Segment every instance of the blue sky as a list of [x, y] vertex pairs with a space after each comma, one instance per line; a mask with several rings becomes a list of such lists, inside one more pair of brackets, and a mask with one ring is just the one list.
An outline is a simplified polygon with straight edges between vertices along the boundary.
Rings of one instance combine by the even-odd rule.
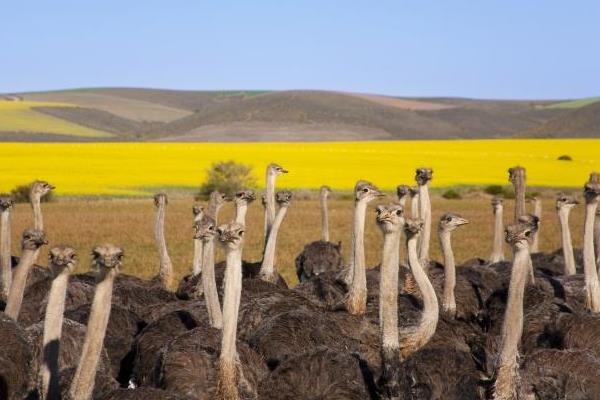
[[20, 0], [3, 3], [0, 16], [0, 92], [107, 86], [149, 87], [186, 89], [326, 89], [410, 96], [456, 96], [494, 98], [574, 98], [600, 95], [600, 1], [511, 0], [455, 1], [450, 0], [378, 1], [325, 0], [305, 1], [240, 1], [70, 0], [36, 1]]

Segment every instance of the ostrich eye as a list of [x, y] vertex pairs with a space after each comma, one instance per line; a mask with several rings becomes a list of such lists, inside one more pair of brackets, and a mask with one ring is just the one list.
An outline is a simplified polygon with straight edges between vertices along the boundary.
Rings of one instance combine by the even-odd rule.
[[526, 237], [529, 237], [531, 233], [531, 231], [526, 231], [525, 234]]
[[362, 191], [365, 193], [366, 193], [370, 190], [368, 188], [364, 188]]
[[452, 217], [447, 217], [446, 220], [447, 222], [451, 222], [452, 221]]
[[239, 233], [240, 236], [243, 236], [245, 232], [244, 230], [240, 230]]
[[397, 216], [401, 216], [402, 215], [402, 211], [401, 210], [397, 210], [396, 213]]

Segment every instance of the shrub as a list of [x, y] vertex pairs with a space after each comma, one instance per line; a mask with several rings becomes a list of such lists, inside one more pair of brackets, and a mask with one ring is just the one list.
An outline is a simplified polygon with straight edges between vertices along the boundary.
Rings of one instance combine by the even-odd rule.
[[449, 189], [442, 194], [442, 197], [446, 199], [461, 199], [462, 197], [460, 193], [455, 190], [451, 189]]
[[485, 190], [485, 193], [495, 196], [497, 196], [504, 195], [505, 191], [503, 186], [499, 185], [491, 185], [486, 187], [485, 186], [484, 192]]
[[566, 161], [572, 161], [572, 157], [568, 155], [562, 155], [558, 157], [557, 160]]
[[211, 192], [217, 190], [229, 196], [233, 196], [239, 190], [256, 187], [256, 182], [252, 174], [252, 167], [231, 161], [218, 161], [212, 164], [207, 170], [207, 176], [206, 181], [200, 186], [199, 198], [207, 198]]
[[[32, 183], [20, 185], [11, 190], [10, 196], [13, 198], [15, 203], [26, 203], [30, 202], [30, 194], [31, 188], [34, 182], [30, 182]], [[54, 200], [53, 192], [51, 191], [41, 198], [41, 202], [50, 202]]]

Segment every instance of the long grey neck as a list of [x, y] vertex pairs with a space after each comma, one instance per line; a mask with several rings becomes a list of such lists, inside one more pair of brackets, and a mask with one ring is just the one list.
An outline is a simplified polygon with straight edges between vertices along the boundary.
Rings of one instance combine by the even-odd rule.
[[456, 303], [455, 296], [456, 276], [455, 261], [453, 251], [451, 245], [451, 234], [449, 231], [441, 230], [438, 233], [444, 260], [444, 281], [442, 307], [444, 313], [452, 317], [456, 317]]
[[241, 266], [242, 262], [241, 249], [237, 250], [228, 250], [226, 264], [227, 262], [226, 272], [223, 311], [223, 325], [221, 347], [221, 351], [219, 359], [219, 397], [228, 400], [236, 400], [240, 398], [238, 390], [238, 380], [240, 373], [238, 363], [238, 357], [236, 348], [237, 324], [241, 294], [242, 282], [242, 275]]
[[116, 269], [111, 269], [105, 272], [105, 277], [97, 283], [89, 317], [86, 334], [79, 363], [77, 368], [69, 391], [71, 398], [81, 400], [91, 400], [94, 387], [96, 373], [103, 346], [105, 336], [111, 309], [112, 293], [114, 280], [117, 273]]
[[[539, 236], [542, 223], [538, 222], [538, 230], [532, 234], [533, 236], [530, 251], [532, 253], [539, 253]], [[540, 199], [536, 199], [534, 202], [534, 207], [533, 214], [541, 220], [542, 216], [542, 204]]]
[[6, 301], [9, 293], [12, 281], [11, 243], [11, 224], [10, 209], [5, 209], [0, 214], [0, 300]]
[[218, 217], [221, 207], [222, 209], [222, 204], [217, 203], [217, 201], [211, 200], [208, 205], [206, 213], [206, 215], [212, 218], [215, 222], [215, 224], [218, 224]]
[[321, 223], [322, 241], [329, 241], [329, 229], [328, 216], [327, 197], [327, 193], [321, 193], [320, 199], [321, 219]]
[[367, 203], [364, 201], [358, 201], [356, 204], [353, 225], [353, 230], [352, 245], [353, 243], [352, 258], [353, 263], [351, 271], [352, 277], [347, 300], [347, 309], [350, 314], [362, 314], [366, 311], [367, 291], [365, 264], [364, 241], [364, 232]]
[[64, 308], [65, 310], [65, 299], [70, 272], [68, 268], [64, 268], [53, 280], [51, 286], [48, 297], [44, 322], [42, 360], [39, 373], [40, 385], [40, 395], [42, 400], [60, 400], [59, 365], [60, 342], [61, 338]]
[[515, 199], [515, 206], [514, 223], [518, 223], [519, 217], [526, 213], [525, 203], [526, 185], [525, 181], [523, 177], [518, 177], [514, 183]]
[[414, 218], [419, 218], [419, 204], [420, 202], [418, 193], [411, 197], [411, 217]]
[[43, 220], [41, 208], [41, 197], [36, 194], [32, 196], [31, 200], [31, 204], [33, 213], [34, 223], [34, 228], [38, 230], [43, 230]]
[[266, 181], [266, 195], [265, 202], [266, 200], [265, 211], [266, 230], [265, 233], [265, 241], [267, 241], [275, 219], [276, 214], [275, 203], [275, 189], [276, 175], [271, 173], [267, 170]]
[[15, 269], [11, 286], [5, 310], [5, 313], [11, 318], [16, 321], [20, 311], [27, 279], [30, 271], [37, 258], [38, 250], [24, 249], [21, 256], [19, 263]]
[[402, 354], [406, 357], [415, 352], [427, 344], [435, 332], [439, 316], [439, 306], [435, 291], [420, 263], [417, 251], [417, 236], [413, 236], [407, 240], [407, 249], [410, 267], [415, 281], [420, 291], [423, 301], [423, 309], [419, 323], [416, 327], [412, 327], [402, 334], [402, 340], [408, 344]]
[[159, 253], [160, 261], [159, 277], [161, 282], [165, 288], [170, 288], [173, 280], [173, 266], [168, 253], [164, 231], [166, 207], [163, 203], [158, 206], [155, 227], [155, 236]]
[[564, 273], [566, 275], [572, 275], [576, 273], [576, 267], [573, 248], [571, 235], [570, 233], [569, 220], [570, 208], [559, 208], [558, 215], [560, 224], [561, 234], [562, 249], [565, 266]]
[[399, 258], [399, 246], [400, 232], [384, 233], [384, 239], [380, 278], [379, 313], [381, 344], [382, 374], [382, 389], [387, 399], [400, 399], [400, 388], [399, 384], [400, 364], [401, 360], [400, 351], [398, 321], [398, 280]]
[[203, 261], [202, 284], [210, 325], [214, 328], [221, 329], [223, 325], [223, 318], [220, 305], [215, 277], [214, 262], [214, 238], [212, 237], [203, 241]]
[[490, 257], [490, 262], [495, 263], [500, 262], [505, 260], [504, 253], [504, 237], [503, 233], [504, 229], [503, 218], [503, 206], [502, 205], [494, 207], [494, 227], [493, 244], [493, 248], [492, 253]]
[[202, 271], [203, 247], [203, 243], [201, 239], [194, 238], [193, 243], [193, 255], [192, 272], [194, 276], [200, 274]]
[[236, 222], [245, 226], [246, 217], [248, 208], [248, 203], [244, 201], [236, 203], [236, 213], [235, 222]]
[[427, 271], [429, 266], [429, 253], [431, 230], [431, 206], [428, 187], [428, 183], [424, 185], [419, 185], [419, 211], [420, 217], [423, 221], [423, 229], [421, 235], [421, 239], [419, 251], [419, 258], [420, 258], [422, 267]]
[[597, 209], [596, 213], [594, 227], [594, 242], [595, 248], [596, 262], [599, 274], [600, 272], [600, 214]]
[[508, 294], [508, 297], [502, 330], [500, 354], [497, 359], [496, 364], [494, 391], [494, 399], [501, 400], [516, 400], [518, 397], [519, 381], [518, 366], [518, 347], [521, 339], [523, 328], [523, 306], [524, 292], [528, 277], [528, 264], [530, 257], [528, 248], [520, 248], [515, 251]]
[[272, 226], [268, 237], [263, 255], [262, 263], [259, 274], [261, 279], [274, 283], [277, 279], [275, 271], [275, 259], [277, 235], [283, 220], [287, 212], [288, 206], [284, 205], [280, 207]]
[[597, 208], [597, 203], [587, 203], [585, 210], [584, 235], [583, 251], [584, 265], [584, 272], [586, 291], [586, 308], [593, 312], [600, 312], [600, 283], [598, 279], [598, 272], [595, 263], [594, 247], [593, 238], [595, 212]]

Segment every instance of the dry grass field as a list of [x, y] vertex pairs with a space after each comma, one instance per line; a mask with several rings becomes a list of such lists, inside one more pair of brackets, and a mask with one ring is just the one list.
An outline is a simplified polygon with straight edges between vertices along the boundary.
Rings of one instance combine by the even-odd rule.
[[[112, 242], [122, 246], [126, 251], [125, 273], [148, 277], [152, 276], [158, 269], [158, 256], [154, 240], [153, 229], [155, 209], [151, 198], [145, 199], [85, 200], [64, 200], [43, 205], [46, 229], [51, 245], [62, 243], [71, 245], [78, 249], [80, 254], [80, 271], [89, 267], [89, 254], [95, 243]], [[471, 224], [455, 232], [453, 243], [458, 263], [476, 256], [487, 257], [491, 250], [492, 216], [489, 196], [477, 195], [463, 200], [447, 200], [433, 196], [433, 217], [435, 222], [443, 212], [453, 211], [471, 220]], [[299, 200], [293, 202], [281, 229], [277, 249], [278, 269], [290, 284], [296, 284], [294, 260], [305, 244], [320, 237], [320, 219], [318, 202], [309, 200]], [[167, 213], [166, 234], [171, 257], [179, 279], [191, 269], [192, 250], [191, 207], [193, 203], [192, 198], [171, 198]], [[353, 203], [349, 200], [331, 200], [330, 208], [331, 237], [333, 241], [342, 241], [344, 256], [348, 256]], [[259, 261], [262, 249], [262, 235], [263, 221], [262, 206], [257, 202], [250, 206], [248, 217], [248, 235], [243, 259]], [[560, 238], [552, 193], [547, 193], [543, 203], [544, 209], [541, 232], [541, 249], [546, 252], [559, 248]], [[374, 266], [379, 263], [382, 237], [374, 222], [374, 207], [370, 206], [367, 217], [366, 242], [367, 266]], [[16, 255], [19, 234], [31, 224], [31, 212], [28, 204], [17, 204], [13, 216], [13, 244]], [[572, 211], [571, 224], [575, 247], [581, 247], [583, 209], [580, 205]], [[505, 204], [505, 222], [511, 222], [514, 203], [508, 199]], [[233, 205], [229, 204], [223, 209], [221, 221], [229, 221], [233, 215]], [[434, 259], [440, 260], [439, 246], [434, 231], [432, 250]], [[392, 202], [396, 198], [390, 195], [380, 203]], [[40, 264], [47, 264], [44, 256], [39, 259]], [[223, 260], [223, 255], [218, 253], [216, 261]], [[573, 192], [581, 197], [578, 190]]]

